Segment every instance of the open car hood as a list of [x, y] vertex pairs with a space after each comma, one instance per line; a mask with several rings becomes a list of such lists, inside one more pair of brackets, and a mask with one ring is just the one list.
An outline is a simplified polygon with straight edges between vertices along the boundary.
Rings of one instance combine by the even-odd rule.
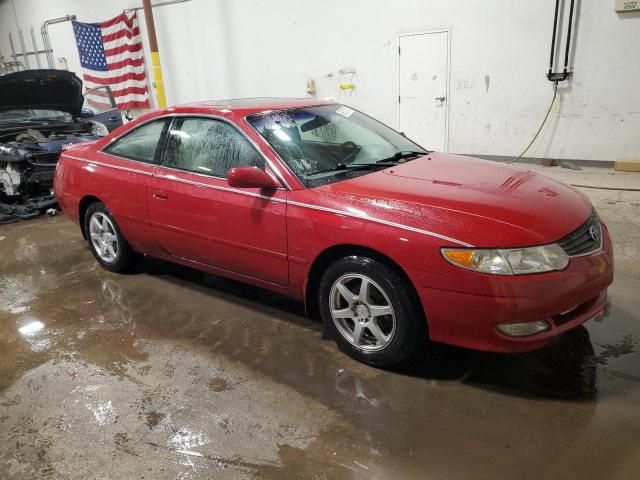
[[69, 113], [75, 116], [79, 115], [83, 104], [82, 87], [82, 81], [74, 73], [62, 70], [42, 69], [40, 70], [29, 70], [12, 73], [0, 76], [0, 111], [4, 111], [16, 109], [34, 109], [55, 110]]

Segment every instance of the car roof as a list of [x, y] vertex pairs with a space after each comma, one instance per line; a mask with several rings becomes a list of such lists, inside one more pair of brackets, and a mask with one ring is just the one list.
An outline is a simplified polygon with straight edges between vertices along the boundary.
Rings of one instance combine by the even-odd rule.
[[335, 104], [336, 102], [328, 100], [321, 100], [310, 98], [288, 98], [266, 97], [256, 97], [254, 98], [247, 98], [203, 101], [190, 103], [177, 106], [176, 109], [190, 109], [213, 110], [217, 112], [230, 113], [243, 116], [255, 113], [263, 113], [270, 110], [282, 110], [314, 106]]

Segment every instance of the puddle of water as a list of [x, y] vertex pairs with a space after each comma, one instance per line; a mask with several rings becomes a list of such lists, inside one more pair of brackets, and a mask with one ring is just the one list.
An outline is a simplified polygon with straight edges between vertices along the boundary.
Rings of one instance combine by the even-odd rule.
[[[51, 237], [39, 244], [39, 262], [17, 264], [0, 251], [1, 283], [12, 287], [8, 296], [0, 296], [0, 406], [0, 447], [26, 440], [35, 446], [45, 435], [53, 439], [48, 450], [70, 459], [73, 445], [64, 435], [71, 431], [87, 438], [113, 438], [113, 450], [152, 469], [177, 463], [171, 472], [205, 479], [212, 472], [231, 472], [228, 477], [296, 478], [300, 472], [314, 472], [326, 478], [379, 477], [422, 478], [426, 471], [445, 478], [464, 477], [475, 471], [475, 478], [515, 477], [529, 471], [529, 453], [558, 468], [554, 473], [538, 464], [537, 478], [554, 478], [551, 473], [582, 474], [588, 467], [563, 454], [568, 444], [591, 459], [590, 445], [598, 445], [600, 463], [615, 472], [616, 465], [633, 462], [632, 441], [638, 430], [640, 307], [640, 280], [619, 275], [611, 289], [611, 304], [601, 322], [590, 322], [541, 351], [512, 355], [489, 354], [436, 345], [426, 348], [410, 362], [392, 370], [378, 370], [353, 362], [323, 338], [322, 325], [303, 316], [301, 305], [261, 290], [158, 261], [146, 261], [135, 275], [114, 275], [97, 268], [83, 242], [67, 243], [65, 232], [56, 243]], [[113, 451], [105, 449], [96, 459], [108, 465]], [[506, 453], [494, 463], [496, 452]], [[16, 304], [26, 310], [11, 311]]]

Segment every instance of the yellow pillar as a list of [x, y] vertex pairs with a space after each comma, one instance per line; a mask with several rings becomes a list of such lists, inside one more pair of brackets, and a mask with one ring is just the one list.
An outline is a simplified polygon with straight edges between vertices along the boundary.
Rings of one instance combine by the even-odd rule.
[[159, 52], [155, 51], [151, 53], [151, 58], [154, 78], [153, 83], [154, 87], [156, 91], [156, 97], [160, 108], [166, 108], [166, 100], [163, 79], [160, 61], [160, 57]]
[[151, 0], [143, 0], [143, 6], [150, 47], [154, 79], [153, 83], [155, 90], [159, 108], [166, 108], [166, 101], [160, 59], [154, 21]]

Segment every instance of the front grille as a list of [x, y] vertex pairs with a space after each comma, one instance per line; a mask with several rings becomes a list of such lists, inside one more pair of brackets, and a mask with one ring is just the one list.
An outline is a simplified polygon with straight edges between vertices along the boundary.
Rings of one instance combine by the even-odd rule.
[[557, 242], [569, 256], [577, 256], [591, 253], [601, 248], [602, 240], [602, 231], [599, 218], [595, 210], [594, 210], [586, 222], [577, 229], [562, 239]]

